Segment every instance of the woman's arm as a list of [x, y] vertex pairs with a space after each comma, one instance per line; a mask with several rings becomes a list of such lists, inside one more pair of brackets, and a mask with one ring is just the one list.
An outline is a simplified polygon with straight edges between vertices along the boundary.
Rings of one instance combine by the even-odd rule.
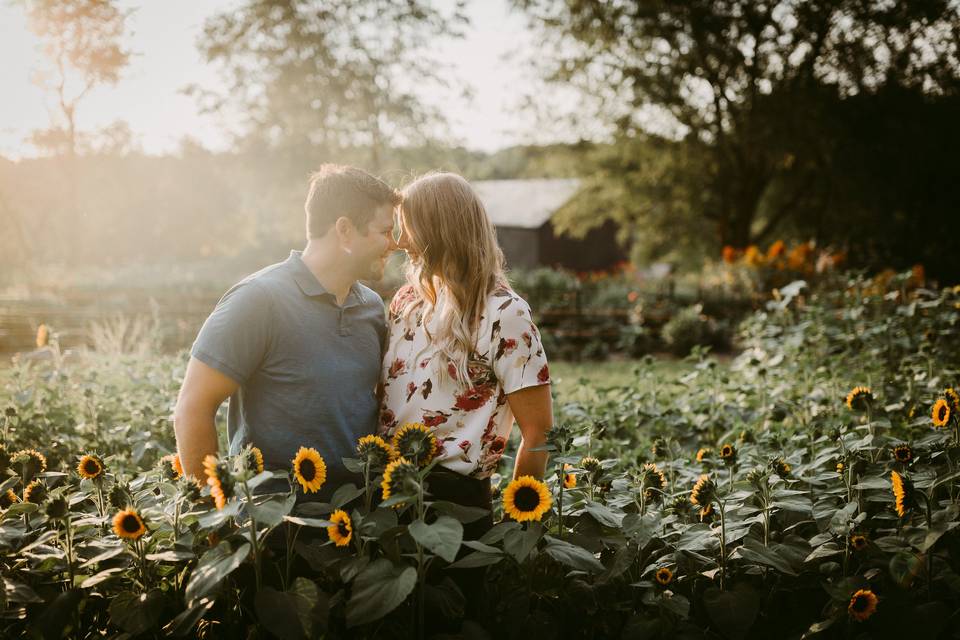
[[548, 456], [547, 451], [530, 451], [533, 449], [542, 446], [546, 443], [546, 435], [553, 425], [552, 402], [549, 383], [520, 389], [507, 395], [507, 400], [520, 429], [522, 439], [518, 451], [514, 469], [513, 478], [529, 475], [541, 480], [545, 472]]

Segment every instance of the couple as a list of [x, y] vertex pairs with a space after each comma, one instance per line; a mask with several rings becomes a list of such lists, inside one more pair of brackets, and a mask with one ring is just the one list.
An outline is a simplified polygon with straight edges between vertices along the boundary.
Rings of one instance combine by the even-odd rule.
[[[237, 454], [249, 443], [261, 449], [266, 469], [288, 469], [300, 446], [317, 448], [327, 464], [327, 479], [318, 496], [326, 500], [341, 484], [363, 482], [344, 467], [341, 458], [354, 456], [358, 438], [376, 432], [388, 439], [405, 423], [423, 423], [435, 434], [441, 446], [438, 464], [427, 485], [433, 498], [491, 509], [491, 481], [516, 419], [522, 439], [512, 475], [543, 478], [547, 453], [531, 450], [544, 444], [552, 420], [549, 369], [528, 305], [509, 287], [494, 229], [476, 193], [464, 178], [450, 173], [427, 174], [398, 192], [374, 176], [351, 166], [325, 165], [311, 177], [306, 204], [307, 248], [246, 278], [225, 293], [195, 340], [175, 411], [177, 447], [185, 474], [203, 478], [203, 457], [218, 451], [214, 414], [229, 397], [228, 428], [230, 454]], [[395, 295], [386, 314], [381, 297], [358, 281], [381, 279], [388, 256], [399, 249], [409, 256], [406, 283]], [[490, 516], [466, 527], [465, 537], [476, 539], [494, 524]]]

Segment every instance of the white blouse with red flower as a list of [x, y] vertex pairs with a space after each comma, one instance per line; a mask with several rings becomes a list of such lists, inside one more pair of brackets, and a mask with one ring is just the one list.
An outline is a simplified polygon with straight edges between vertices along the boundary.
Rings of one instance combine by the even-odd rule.
[[[537, 328], [532, 321], [529, 305], [512, 290], [499, 288], [487, 298], [486, 309], [481, 318], [475, 350], [467, 363], [472, 385], [458, 386], [456, 367], [429, 341], [428, 334], [435, 335], [438, 312], [433, 315], [425, 328], [419, 310], [405, 320], [398, 315], [403, 303], [416, 293], [408, 284], [397, 292], [390, 306], [388, 344], [381, 372], [382, 398], [380, 417], [380, 434], [390, 438], [402, 424], [418, 422], [430, 427], [440, 443], [440, 464], [448, 469], [476, 478], [486, 478], [494, 474], [515, 420], [505, 396], [522, 388], [550, 383], [549, 369]], [[444, 304], [442, 292], [437, 306]]]

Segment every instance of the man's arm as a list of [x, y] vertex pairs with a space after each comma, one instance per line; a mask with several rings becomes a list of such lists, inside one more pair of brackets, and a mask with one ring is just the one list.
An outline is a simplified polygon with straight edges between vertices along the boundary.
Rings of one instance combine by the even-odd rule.
[[547, 451], [529, 451], [545, 444], [547, 434], [553, 424], [552, 403], [549, 383], [520, 389], [507, 395], [507, 400], [521, 431], [521, 443], [518, 451], [514, 469], [513, 478], [529, 475], [541, 480], [545, 472], [548, 455]]
[[207, 454], [217, 454], [218, 444], [215, 423], [215, 416], [220, 405], [238, 389], [238, 383], [226, 375], [191, 356], [178, 398], [174, 414], [174, 426], [178, 452], [185, 474], [200, 479], [204, 477], [202, 461]]

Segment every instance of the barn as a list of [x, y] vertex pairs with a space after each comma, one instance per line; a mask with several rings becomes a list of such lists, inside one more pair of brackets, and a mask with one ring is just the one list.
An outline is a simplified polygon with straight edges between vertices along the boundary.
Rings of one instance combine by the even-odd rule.
[[591, 271], [606, 270], [627, 259], [627, 252], [616, 243], [616, 225], [610, 221], [590, 231], [585, 237], [578, 239], [557, 234], [552, 223], [552, 216], [570, 200], [580, 187], [579, 179], [512, 179], [476, 181], [472, 183], [480, 197], [494, 225], [509, 268], [529, 269], [539, 267], [560, 267], [576, 271]]

